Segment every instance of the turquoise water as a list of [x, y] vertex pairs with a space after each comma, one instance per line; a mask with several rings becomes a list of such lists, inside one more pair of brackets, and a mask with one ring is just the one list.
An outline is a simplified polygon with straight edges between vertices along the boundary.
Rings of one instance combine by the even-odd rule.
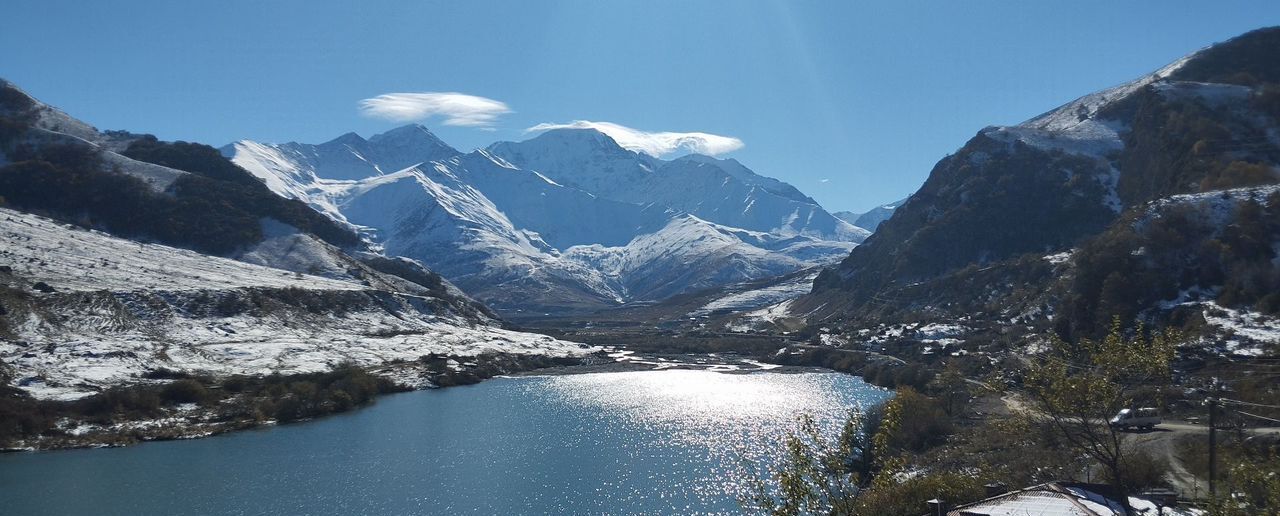
[[704, 371], [670, 370], [495, 379], [472, 386], [407, 393], [382, 398], [369, 408], [308, 423], [237, 433], [197, 440], [148, 443], [125, 448], [0, 455], [0, 515], [75, 514], [365, 514], [736, 513], [741, 492], [740, 457], [769, 458], [800, 414], [810, 414], [834, 434], [849, 408], [881, 400], [886, 394], [851, 376], [832, 373], [776, 373], [726, 374]]

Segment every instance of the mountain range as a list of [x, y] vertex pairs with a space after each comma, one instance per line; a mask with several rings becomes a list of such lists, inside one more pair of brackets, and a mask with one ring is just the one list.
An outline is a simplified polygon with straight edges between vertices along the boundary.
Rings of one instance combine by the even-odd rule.
[[835, 212], [833, 215], [857, 227], [862, 228], [870, 232], [875, 232], [882, 223], [890, 218], [896, 209], [907, 201], [910, 198], [905, 198], [895, 202], [877, 206], [865, 212], [860, 213], [847, 211]]
[[334, 220], [354, 228], [389, 254], [417, 259], [505, 316], [581, 313], [637, 302], [654, 302], [685, 292], [779, 275], [839, 260], [871, 233], [835, 217], [789, 184], [756, 174], [738, 162], [694, 154], [667, 161], [623, 148], [607, 135], [593, 129], [555, 129], [521, 142], [501, 142], [468, 153], [450, 147], [421, 125], [408, 125], [365, 139], [352, 132], [322, 144], [237, 142], [223, 148], [222, 153], [283, 197], [303, 201]]

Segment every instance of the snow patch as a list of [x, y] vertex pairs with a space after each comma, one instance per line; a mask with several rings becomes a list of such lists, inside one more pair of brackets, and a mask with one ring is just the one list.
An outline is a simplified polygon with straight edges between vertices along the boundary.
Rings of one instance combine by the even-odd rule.
[[16, 274], [33, 282], [45, 282], [58, 290], [81, 291], [110, 290], [114, 291], [193, 290], [247, 287], [290, 287], [335, 290], [353, 290], [365, 288], [360, 284], [270, 268], [156, 244], [149, 244], [120, 239], [97, 231], [83, 229], [31, 214], [0, 208], [0, 262], [9, 265]]

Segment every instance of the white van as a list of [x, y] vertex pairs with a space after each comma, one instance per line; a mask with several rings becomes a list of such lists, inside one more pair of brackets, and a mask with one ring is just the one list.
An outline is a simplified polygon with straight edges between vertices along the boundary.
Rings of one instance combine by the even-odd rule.
[[1157, 410], [1154, 408], [1146, 408], [1130, 409], [1126, 408], [1121, 410], [1108, 422], [1110, 426], [1123, 430], [1127, 428], [1150, 429], [1162, 422]]

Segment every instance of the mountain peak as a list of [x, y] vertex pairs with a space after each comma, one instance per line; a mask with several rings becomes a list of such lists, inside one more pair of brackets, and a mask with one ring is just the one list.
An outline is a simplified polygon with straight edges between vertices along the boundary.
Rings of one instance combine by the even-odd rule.
[[422, 162], [446, 159], [461, 153], [443, 141], [422, 124], [409, 124], [373, 136], [368, 139], [369, 144], [375, 148], [385, 172]]
[[348, 132], [321, 145], [337, 144], [348, 145], [359, 145], [368, 142], [365, 139], [355, 132]]
[[691, 153], [676, 158], [672, 161], [689, 161], [699, 163], [718, 163], [724, 161], [732, 161], [730, 160], [723, 160], [707, 155], [695, 153]]
[[102, 138], [97, 129], [87, 123], [72, 117], [59, 109], [46, 105], [13, 83], [4, 79], [0, 79], [0, 113], [9, 116], [16, 116], [35, 127], [76, 137], [89, 142], [98, 142]]
[[596, 129], [590, 128], [559, 128], [546, 131], [535, 137], [522, 143], [536, 142], [542, 144], [550, 144], [611, 153], [623, 152], [630, 153], [621, 146], [610, 136]]
[[369, 141], [376, 143], [380, 141], [403, 139], [421, 138], [439, 141], [438, 137], [422, 124], [414, 123], [401, 126], [370, 137]]
[[1251, 86], [1261, 83], [1280, 82], [1280, 62], [1275, 57], [1275, 49], [1280, 47], [1280, 26], [1257, 29], [1200, 50], [1184, 58], [1185, 63], [1169, 75], [1171, 80], [1184, 81], [1236, 84]]
[[[1175, 81], [1232, 84], [1251, 86], [1265, 83], [1280, 82], [1280, 61], [1275, 60], [1274, 49], [1280, 47], [1280, 27], [1269, 27], [1251, 31], [1223, 42], [1219, 42], [1188, 54], [1153, 72], [1123, 84], [1086, 95], [1024, 122], [1017, 127], [1054, 131], [1078, 138], [1100, 138], [1115, 140], [1116, 135], [1094, 123], [1108, 107], [1116, 105], [1147, 86], [1160, 81]], [[1008, 129], [997, 127], [992, 129], [997, 132]]]
[[0, 113], [12, 113], [25, 112], [39, 105], [37, 101], [16, 85], [0, 77]]

